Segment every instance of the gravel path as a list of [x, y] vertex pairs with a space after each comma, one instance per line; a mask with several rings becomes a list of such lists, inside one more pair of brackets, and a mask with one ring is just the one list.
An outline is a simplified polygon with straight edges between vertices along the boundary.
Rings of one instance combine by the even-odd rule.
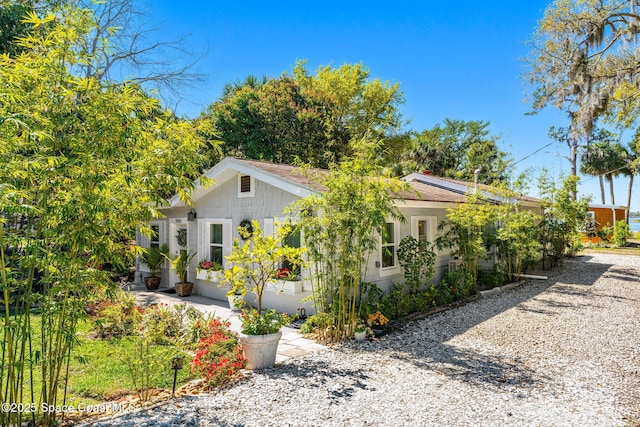
[[147, 426], [167, 425], [216, 426], [596, 426], [637, 425], [640, 421], [640, 257], [597, 254], [566, 260], [563, 266], [552, 271], [547, 281], [527, 281], [521, 286], [409, 324], [400, 331], [389, 334], [374, 342], [352, 343], [289, 360], [271, 370], [251, 374], [245, 381], [215, 394], [177, 399], [151, 410], [125, 415], [102, 425]]

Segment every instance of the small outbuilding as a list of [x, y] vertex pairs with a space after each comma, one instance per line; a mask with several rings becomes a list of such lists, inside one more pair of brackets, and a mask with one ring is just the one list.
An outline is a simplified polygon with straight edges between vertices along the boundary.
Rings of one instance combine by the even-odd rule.
[[629, 208], [624, 206], [608, 205], [603, 205], [593, 204], [588, 207], [587, 215], [592, 219], [595, 226], [595, 230], [583, 231], [582, 234], [582, 240], [585, 242], [597, 243], [601, 242], [601, 238], [594, 234], [606, 227], [612, 227], [619, 221], [628, 221]]

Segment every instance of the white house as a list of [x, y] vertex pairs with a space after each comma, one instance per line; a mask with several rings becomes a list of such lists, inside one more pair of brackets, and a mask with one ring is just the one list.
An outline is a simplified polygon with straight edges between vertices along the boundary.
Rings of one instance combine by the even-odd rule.
[[[213, 179], [215, 184], [205, 187], [196, 182], [196, 189], [192, 195], [193, 207], [188, 207], [175, 196], [170, 201], [170, 207], [162, 210], [165, 217], [151, 222], [158, 234], [151, 240], [143, 236], [138, 236], [139, 245], [146, 247], [167, 243], [172, 254], [186, 249], [197, 252], [187, 278], [194, 283], [194, 293], [216, 299], [225, 299], [226, 290], [219, 287], [218, 275], [197, 275], [196, 266], [202, 260], [214, 261], [226, 266], [225, 257], [230, 254], [233, 238], [241, 238], [236, 228], [245, 220], [258, 220], [265, 234], [272, 234], [279, 221], [283, 220], [283, 212], [292, 202], [323, 190], [323, 186], [308, 175], [301, 174], [296, 166], [227, 157], [205, 173], [206, 177]], [[413, 174], [404, 178], [411, 186], [413, 191], [405, 192], [397, 203], [406, 219], [405, 223], [390, 221], [387, 225], [389, 237], [384, 241], [380, 240], [377, 251], [371, 255], [366, 279], [384, 289], [404, 281], [403, 272], [397, 260], [398, 244], [403, 237], [411, 235], [418, 239], [434, 241], [439, 223], [446, 219], [446, 210], [466, 201], [467, 195], [475, 184], [438, 178], [423, 174]], [[311, 295], [310, 282], [288, 283], [280, 292], [272, 288], [263, 298], [263, 305], [292, 313], [303, 306], [309, 313], [313, 312], [312, 304], [301, 300]], [[439, 280], [444, 272], [455, 264], [448, 253], [437, 253], [434, 280]], [[163, 270], [163, 287], [170, 287], [177, 281], [174, 272], [167, 268]], [[535, 205], [537, 200], [523, 198], [523, 204]], [[137, 271], [144, 271], [146, 265], [139, 263]], [[304, 244], [303, 239], [293, 239]], [[327, 172], [318, 170], [319, 175]]]

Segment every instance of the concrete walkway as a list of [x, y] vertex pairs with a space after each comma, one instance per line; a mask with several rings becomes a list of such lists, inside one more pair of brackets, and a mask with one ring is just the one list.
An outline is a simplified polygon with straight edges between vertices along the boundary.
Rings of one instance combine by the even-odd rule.
[[[214, 313], [217, 317], [230, 322], [230, 329], [237, 332], [241, 331], [241, 321], [237, 312], [232, 312], [227, 301], [218, 300], [196, 295], [192, 295], [188, 297], [181, 297], [174, 293], [167, 293], [173, 288], [162, 288], [152, 291], [147, 290], [143, 284], [132, 284], [127, 288], [132, 294], [136, 296], [140, 303], [145, 306], [150, 304], [164, 303], [170, 305], [182, 303], [186, 303], [204, 313]], [[280, 363], [287, 359], [325, 348], [326, 347], [312, 340], [304, 338], [295, 328], [284, 327], [282, 330], [283, 335], [279, 343], [277, 352], [276, 363]]]

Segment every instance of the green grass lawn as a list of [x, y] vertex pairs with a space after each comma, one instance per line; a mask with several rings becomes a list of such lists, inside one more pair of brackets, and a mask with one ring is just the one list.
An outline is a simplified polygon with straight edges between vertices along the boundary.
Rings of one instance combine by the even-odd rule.
[[[77, 334], [80, 342], [72, 352], [69, 374], [66, 404], [76, 407], [80, 404], [93, 405], [97, 403], [118, 399], [124, 395], [135, 393], [133, 383], [127, 367], [134, 361], [141, 360], [138, 356], [138, 347], [132, 339], [127, 337], [104, 340], [93, 338], [91, 319], [80, 323]], [[150, 388], [171, 388], [173, 383], [173, 372], [170, 365], [171, 356], [178, 350], [170, 346], [155, 345], [151, 349], [153, 355], [152, 360]], [[178, 386], [185, 383], [192, 378], [187, 360], [178, 376]], [[40, 375], [41, 371], [39, 365], [34, 371], [34, 391], [38, 396], [41, 386]], [[34, 325], [39, 325], [40, 319], [38, 315], [33, 315], [32, 321]], [[62, 404], [62, 391], [60, 391], [59, 404]], [[25, 390], [25, 396], [30, 396], [30, 390]]]

